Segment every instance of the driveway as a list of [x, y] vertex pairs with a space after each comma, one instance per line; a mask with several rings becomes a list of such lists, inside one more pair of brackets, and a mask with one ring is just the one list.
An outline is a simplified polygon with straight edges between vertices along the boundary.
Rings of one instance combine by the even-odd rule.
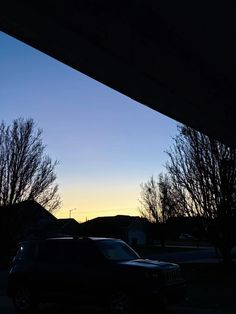
[[[101, 314], [105, 313], [104, 309], [100, 308], [90, 307], [78, 307], [66, 306], [62, 307], [54, 304], [45, 304], [47, 305], [40, 306], [38, 310], [37, 310], [35, 314], [79, 314], [77, 313], [86, 314]], [[167, 310], [166, 314], [235, 314], [235, 311], [225, 311], [220, 310], [218, 311], [214, 309], [202, 309], [183, 307], [171, 307]], [[0, 296], [0, 314], [16, 314], [11, 301], [8, 297], [4, 296]]]
[[[102, 308], [92, 306], [88, 307], [75, 306], [67, 305], [69, 306], [64, 306], [53, 304], [44, 304], [39, 307], [35, 314], [79, 314], [77, 313], [86, 314], [102, 314], [106, 311]], [[7, 277], [8, 271], [4, 270], [0, 270], [0, 314], [16, 314], [11, 299], [6, 296], [6, 287]], [[225, 311], [213, 309], [200, 309], [191, 307], [177, 306], [169, 307], [169, 308], [166, 314], [235, 314], [235, 310], [231, 311], [231, 310]], [[165, 257], [168, 259], [168, 256]]]
[[[216, 257], [215, 249], [213, 247], [199, 248], [198, 249], [189, 247], [190, 250], [185, 250], [177, 252], [167, 252], [161, 253], [157, 252], [153, 252], [147, 255], [145, 255], [145, 258], [154, 259], [170, 262], [180, 263], [187, 262], [209, 262], [213, 263], [222, 261], [220, 259]], [[166, 247], [166, 250], [168, 250], [168, 247]], [[178, 247], [174, 246], [172, 246], [176, 248]]]

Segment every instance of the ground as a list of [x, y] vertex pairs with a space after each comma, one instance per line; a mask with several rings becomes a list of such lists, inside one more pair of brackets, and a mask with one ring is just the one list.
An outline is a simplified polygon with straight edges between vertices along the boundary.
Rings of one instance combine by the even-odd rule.
[[[139, 252], [143, 257], [169, 261], [174, 261], [179, 263], [182, 269], [183, 275], [187, 281], [188, 287], [188, 300], [182, 305], [170, 307], [167, 311], [168, 314], [231, 314], [236, 313], [236, 304], [234, 295], [236, 279], [236, 265], [225, 268], [216, 257], [214, 249], [206, 246], [201, 248], [189, 247], [171, 246], [163, 250], [159, 247], [155, 246], [151, 247], [147, 247], [139, 248]], [[104, 313], [104, 309], [91, 307], [85, 308], [68, 306], [64, 307], [52, 304], [47, 304], [39, 308], [36, 314], [61, 314], [68, 313], [73, 314], [77, 313], [96, 314]], [[7, 298], [5, 292], [7, 276], [7, 269], [0, 269], [0, 314], [13, 314], [15, 313], [10, 299]]]
[[221, 309], [222, 313], [230, 310], [236, 312], [236, 305], [234, 293], [236, 280], [236, 265], [232, 265], [231, 267], [224, 268], [226, 267], [221, 264], [202, 264], [200, 263], [196, 264], [181, 264], [183, 274], [186, 279], [188, 283], [188, 300], [186, 304], [191, 307], [203, 308], [207, 308], [220, 311]]

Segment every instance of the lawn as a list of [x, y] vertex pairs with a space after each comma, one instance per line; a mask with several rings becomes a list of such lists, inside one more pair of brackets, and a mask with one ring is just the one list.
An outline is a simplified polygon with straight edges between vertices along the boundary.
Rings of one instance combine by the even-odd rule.
[[181, 266], [184, 278], [187, 280], [188, 290], [188, 298], [187, 305], [191, 307], [204, 308], [219, 309], [226, 310], [228, 309], [236, 311], [235, 289], [236, 285], [236, 266], [234, 263], [231, 267], [226, 267], [221, 264], [182, 264]]
[[[235, 295], [236, 281], [236, 264], [226, 267], [222, 264], [206, 263], [184, 263], [180, 264], [183, 275], [187, 282], [188, 299], [185, 305], [191, 308], [221, 310], [224, 314], [224, 310], [232, 310], [236, 312], [236, 299]], [[197, 249], [174, 247], [163, 248], [156, 246], [146, 246], [144, 247], [135, 248], [136, 250], [142, 257], [147, 258], [150, 256], [157, 256], [166, 253], [185, 252]]]

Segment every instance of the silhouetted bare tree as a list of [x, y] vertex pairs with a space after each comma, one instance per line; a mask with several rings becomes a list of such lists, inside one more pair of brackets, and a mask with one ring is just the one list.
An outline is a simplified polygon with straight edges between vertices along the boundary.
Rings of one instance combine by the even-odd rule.
[[13, 121], [12, 125], [6, 126], [3, 121], [0, 125], [0, 206], [6, 206], [26, 200], [35, 200], [52, 212], [60, 206], [60, 198], [58, 194], [58, 185], [54, 183], [56, 179], [55, 170], [57, 162], [52, 162], [51, 158], [44, 154], [45, 147], [42, 142], [41, 136], [42, 134], [42, 129], [35, 130], [34, 121], [31, 119], [25, 120], [21, 118]]
[[139, 201], [141, 205], [140, 212], [142, 216], [146, 218], [151, 222], [157, 223], [161, 221], [161, 210], [160, 206], [159, 189], [158, 182], [156, 181], [155, 180], [153, 176], [151, 176], [147, 182], [143, 183], [141, 183], [141, 188], [140, 197]]
[[170, 218], [183, 215], [183, 210], [179, 203], [178, 199], [177, 198], [177, 191], [170, 176], [166, 173], [164, 174], [160, 173], [159, 176], [158, 181], [159, 191], [160, 205], [162, 213], [162, 222], [164, 223], [166, 222], [168, 218]]
[[205, 135], [186, 126], [179, 126], [179, 133], [174, 140], [174, 146], [167, 152], [169, 156], [169, 161], [167, 164], [167, 169], [171, 177], [176, 195], [176, 199], [180, 202], [183, 211], [190, 216], [199, 215], [203, 217], [208, 221], [214, 221], [216, 226], [215, 236], [222, 255], [225, 261], [230, 261], [230, 252], [233, 241], [233, 227], [232, 223], [236, 217], [236, 150], [225, 145]]
[[165, 244], [165, 223], [168, 218], [173, 217], [177, 215], [175, 204], [175, 199], [173, 198], [172, 189], [171, 183], [167, 174], [162, 175], [164, 174], [160, 173], [156, 181], [152, 175], [147, 182], [141, 184], [141, 191], [140, 195], [141, 197], [139, 201], [141, 205], [140, 212], [142, 216], [146, 218], [150, 221], [159, 224], [160, 238], [163, 247]]
[[152, 175], [147, 182], [141, 184], [141, 190], [140, 197], [139, 201], [141, 205], [140, 211], [141, 215], [149, 220], [149, 221], [157, 223], [165, 223], [168, 218], [178, 216], [183, 214], [182, 206], [180, 207], [177, 200], [176, 191], [173, 186], [173, 182], [171, 180], [169, 175], [160, 173], [156, 181]]

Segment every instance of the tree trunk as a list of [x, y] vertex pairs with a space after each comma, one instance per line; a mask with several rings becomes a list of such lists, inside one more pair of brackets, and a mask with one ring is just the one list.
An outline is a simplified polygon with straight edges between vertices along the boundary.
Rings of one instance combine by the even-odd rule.
[[166, 243], [165, 238], [165, 228], [163, 224], [160, 226], [160, 237], [161, 247], [164, 248], [165, 248], [165, 243], [166, 245], [165, 241]]
[[228, 265], [228, 264], [232, 263], [232, 259], [231, 252], [232, 247], [230, 231], [230, 226], [226, 226], [229, 228], [223, 228], [223, 230], [219, 232], [219, 250], [221, 255], [223, 259], [224, 264]]
[[229, 246], [229, 245], [225, 243], [220, 245], [219, 250], [223, 259], [223, 263], [226, 265], [231, 264], [232, 262], [231, 250], [231, 246]]

